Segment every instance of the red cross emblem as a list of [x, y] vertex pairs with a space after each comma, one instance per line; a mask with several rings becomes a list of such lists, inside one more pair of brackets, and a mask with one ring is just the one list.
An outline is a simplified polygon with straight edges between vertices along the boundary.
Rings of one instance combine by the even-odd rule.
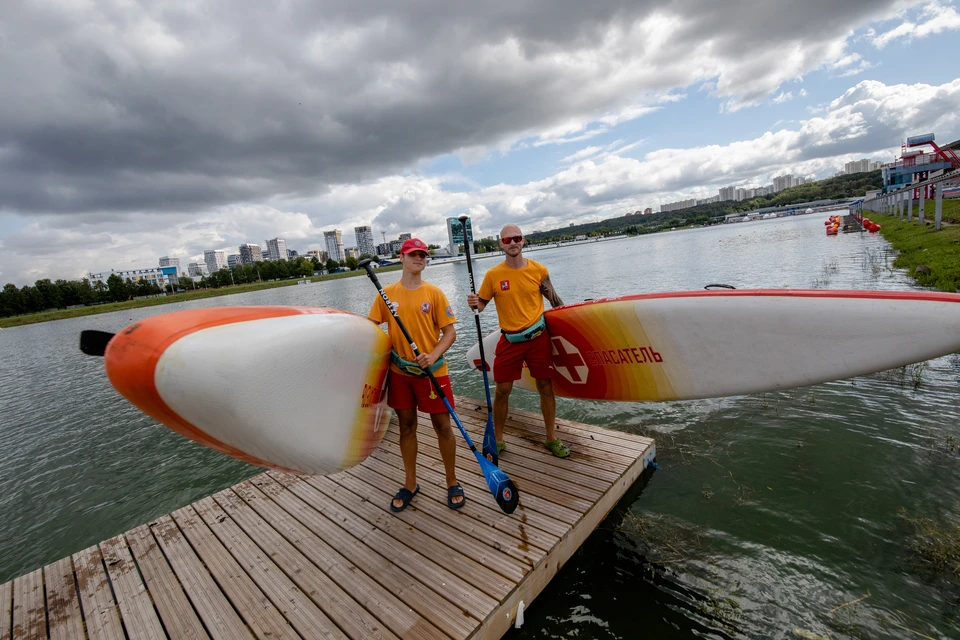
[[510, 285], [509, 280], [502, 280], [504, 281], [500, 281], [500, 287], [502, 291], [506, 291], [510, 289]]
[[573, 384], [586, 384], [589, 370], [587, 364], [576, 347], [561, 336], [551, 336], [553, 362], [556, 369], [567, 381]]

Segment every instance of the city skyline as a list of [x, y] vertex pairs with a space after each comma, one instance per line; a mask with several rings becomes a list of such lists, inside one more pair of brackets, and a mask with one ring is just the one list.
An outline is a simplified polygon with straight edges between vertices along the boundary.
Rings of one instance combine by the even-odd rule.
[[[89, 0], [51, 20], [47, 6], [28, 4], [6, 17], [16, 40], [0, 40], [8, 91], [0, 111], [0, 282], [22, 285], [46, 277], [78, 278], [90, 270], [129, 269], [166, 254], [190, 263], [212, 248], [235, 256], [237, 245], [281, 236], [298, 249], [325, 249], [324, 230], [370, 226], [376, 235], [410, 232], [428, 243], [446, 244], [445, 218], [468, 213], [479, 236], [495, 235], [508, 221], [524, 229], [557, 228], [682, 201], [713, 198], [722, 187], [747, 190], [787, 174], [820, 180], [865, 157], [891, 163], [905, 137], [932, 132], [945, 144], [960, 138], [960, 77], [942, 58], [960, 28], [956, 5], [946, 0], [858, 0], [799, 4], [785, 0], [747, 0], [731, 5], [689, 0], [667, 3], [559, 3], [535, 0], [498, 11], [487, 5], [364, 3], [331, 19], [332, 6], [292, 0], [285, 11], [253, 15], [204, 0], [192, 4], [202, 20], [192, 23], [142, 0], [131, 0], [118, 12], [103, 0]], [[317, 42], [340, 43], [320, 57]], [[258, 61], [255, 66], [235, 65], [237, 59]]]

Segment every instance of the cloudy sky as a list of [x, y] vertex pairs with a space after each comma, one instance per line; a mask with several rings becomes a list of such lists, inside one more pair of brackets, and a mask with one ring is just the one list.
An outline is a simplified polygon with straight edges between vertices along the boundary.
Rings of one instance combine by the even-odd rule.
[[378, 242], [408, 231], [437, 244], [445, 242], [444, 218], [468, 212], [481, 235], [495, 234], [506, 221], [530, 230], [598, 219], [687, 197], [707, 197], [725, 185], [762, 185], [783, 172], [826, 178], [854, 158], [894, 159], [904, 137], [933, 131], [941, 143], [960, 138], [960, 80], [954, 62], [960, 52], [960, 14], [953, 2], [895, 0], [639, 0], [634, 2], [551, 0], [469, 3], [446, 0], [288, 0], [273, 8], [253, 0], [5, 0], [0, 41], [0, 283], [30, 284], [39, 277], [77, 278], [90, 271], [154, 266], [163, 254], [193, 261], [212, 248], [235, 252], [238, 244], [282, 236], [293, 249], [323, 248], [322, 231], [340, 227], [348, 246], [354, 243], [353, 226], [370, 223]]

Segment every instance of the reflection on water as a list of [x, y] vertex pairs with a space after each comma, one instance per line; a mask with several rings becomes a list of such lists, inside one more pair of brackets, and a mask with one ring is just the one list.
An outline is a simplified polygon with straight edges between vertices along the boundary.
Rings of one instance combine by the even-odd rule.
[[[953, 355], [907, 369], [764, 395], [670, 403], [600, 403], [558, 399], [562, 417], [656, 437], [661, 471], [650, 472], [525, 613], [526, 626], [507, 637], [605, 638], [662, 637], [960, 637], [958, 583], [928, 570], [916, 552], [913, 524], [897, 512], [942, 523], [959, 516], [960, 464], [960, 431], [960, 356]], [[6, 580], [242, 480], [259, 470], [202, 448], [158, 426], [115, 394], [103, 374], [102, 361], [79, 354], [76, 337], [83, 328], [116, 331], [140, 318], [177, 309], [221, 305], [282, 304], [332, 306], [365, 315], [376, 294], [367, 278], [353, 278], [22, 327], [0, 332], [0, 510], [5, 515], [0, 537], [0, 580]], [[820, 215], [660, 234], [528, 254], [548, 266], [560, 296], [567, 302], [642, 292], [697, 289], [712, 282], [746, 288], [911, 289], [913, 281], [890, 267], [893, 255], [877, 235], [824, 237]], [[460, 336], [448, 360], [456, 393], [482, 399], [482, 378], [469, 371], [463, 354], [475, 341], [473, 322], [464, 302], [469, 285], [464, 263], [431, 266], [424, 275], [447, 293], [461, 317]], [[518, 390], [513, 405], [537, 411], [537, 395]], [[495, 327], [494, 312], [481, 315], [485, 332]], [[496, 260], [475, 262], [478, 280]], [[398, 272], [381, 275], [383, 285], [396, 281]]]

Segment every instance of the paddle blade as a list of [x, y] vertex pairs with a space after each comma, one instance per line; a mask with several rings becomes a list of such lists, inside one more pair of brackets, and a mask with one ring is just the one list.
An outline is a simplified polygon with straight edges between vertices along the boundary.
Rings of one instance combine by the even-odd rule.
[[520, 496], [517, 488], [510, 478], [501, 470], [492, 464], [478, 452], [475, 452], [485, 479], [492, 494], [503, 512], [507, 514], [512, 514], [518, 505]]
[[103, 356], [105, 352], [108, 342], [114, 337], [114, 333], [107, 332], [96, 330], [83, 330], [80, 335], [80, 350], [87, 355], [96, 356]]

